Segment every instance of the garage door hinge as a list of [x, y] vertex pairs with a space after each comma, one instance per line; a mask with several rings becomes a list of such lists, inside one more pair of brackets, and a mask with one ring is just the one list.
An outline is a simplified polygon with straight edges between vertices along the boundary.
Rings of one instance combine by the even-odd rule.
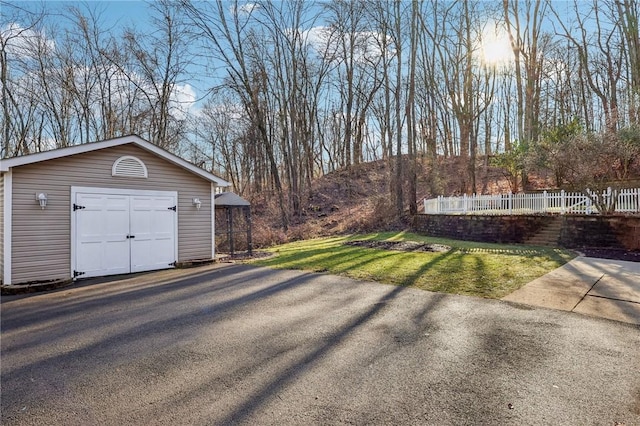
[[81, 272], [74, 270], [73, 274], [75, 279], [77, 277], [85, 274], [85, 272]]
[[73, 206], [73, 211], [80, 210], [78, 209], [83, 209], [87, 208], [85, 206], [81, 206], [74, 203]]
[[168, 207], [169, 210], [173, 210], [175, 213], [176, 209], [176, 206], [171, 206], [173, 207]]

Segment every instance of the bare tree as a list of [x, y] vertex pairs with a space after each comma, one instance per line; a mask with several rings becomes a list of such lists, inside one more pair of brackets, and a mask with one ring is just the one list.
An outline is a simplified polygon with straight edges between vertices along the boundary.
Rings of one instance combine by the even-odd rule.
[[417, 157], [416, 153], [417, 147], [417, 125], [415, 101], [416, 83], [416, 71], [418, 59], [418, 30], [420, 18], [419, 17], [419, 4], [417, 0], [413, 0], [411, 5], [410, 26], [409, 61], [409, 72], [407, 86], [408, 86], [406, 103], [407, 131], [408, 165], [408, 176], [409, 186], [408, 190], [409, 206], [409, 214], [413, 215], [417, 214], [417, 176], [416, 165]]
[[[593, 19], [590, 23], [584, 14], [585, 4], [574, 1], [573, 8], [575, 15], [577, 36], [573, 31], [558, 14], [557, 10], [553, 10], [557, 22], [562, 29], [561, 35], [574, 47], [579, 59], [581, 74], [584, 78], [591, 92], [600, 102], [601, 109], [604, 115], [604, 127], [613, 134], [616, 132], [620, 119], [619, 114], [618, 85], [621, 77], [622, 63], [622, 51], [617, 44], [615, 39], [619, 34], [620, 20], [612, 15], [617, 14], [617, 9], [613, 10], [609, 8], [607, 17], [607, 8], [601, 8], [601, 4], [595, 1], [590, 5]], [[597, 117], [585, 117], [587, 122], [596, 123]]]
[[629, 124], [640, 124], [640, 27], [639, 23], [640, 15], [640, 3], [636, 0], [620, 0], [614, 2], [620, 19], [620, 30], [622, 34], [623, 43], [622, 48], [626, 62], [629, 112]]
[[[43, 19], [43, 14], [33, 15], [8, 3], [0, 2], [7, 21], [12, 23], [6, 27], [0, 28], [0, 74], [2, 113], [2, 130], [3, 140], [0, 158], [17, 154], [15, 146], [11, 146], [11, 140], [17, 140], [17, 146], [24, 146], [26, 142], [27, 124], [29, 113], [25, 114], [20, 109], [14, 92], [15, 82], [12, 77], [9, 62], [11, 60], [17, 61], [18, 57], [13, 57], [11, 50], [20, 50], [20, 40], [26, 35], [33, 32]], [[17, 18], [24, 15], [28, 15], [29, 24], [23, 27], [16, 24]], [[8, 19], [10, 10], [14, 14], [13, 19]], [[33, 111], [30, 107], [27, 111]]]
[[[29, 145], [30, 135], [34, 136], [34, 124], [37, 120], [37, 98], [24, 95], [28, 93], [34, 93], [32, 82], [27, 76], [31, 71], [28, 58], [33, 59], [30, 40], [40, 37], [40, 31], [42, 23], [46, 16], [43, 12], [33, 13], [18, 7], [10, 3], [0, 2], [3, 12], [3, 21], [7, 24], [0, 27], [0, 76], [2, 112], [2, 142], [0, 158], [8, 157], [32, 151]], [[18, 24], [19, 21], [27, 21], [25, 25]]]
[[[302, 203], [305, 196], [305, 184], [310, 185], [312, 170], [309, 166], [310, 160], [313, 156], [315, 108], [308, 106], [317, 102], [316, 94], [325, 74], [321, 59], [312, 55], [312, 48], [301, 28], [313, 24], [317, 14], [309, 12], [311, 3], [300, 1], [278, 3], [264, 3], [255, 14], [270, 41], [271, 53], [264, 56], [266, 64], [265, 72], [274, 77], [266, 80], [266, 87], [269, 93], [270, 110], [277, 114], [271, 122], [280, 141], [279, 147], [283, 158], [284, 177], [288, 187], [289, 206], [293, 215], [298, 216], [302, 215]], [[254, 46], [252, 50], [257, 51], [260, 46]]]
[[244, 49], [248, 46], [247, 39], [250, 35], [247, 26], [253, 12], [253, 7], [248, 10], [242, 9], [237, 1], [230, 5], [219, 0], [214, 3], [195, 3], [188, 0], [183, 0], [181, 4], [194, 28], [198, 30], [198, 36], [207, 44], [211, 56], [225, 65], [228, 76], [227, 83], [238, 95], [247, 114], [257, 129], [260, 142], [263, 143], [268, 157], [271, 177], [274, 184], [281, 213], [281, 226], [286, 230], [289, 225], [289, 220], [272, 137], [267, 128], [267, 112], [262, 98], [267, 77], [264, 73], [260, 74], [260, 63], [253, 64], [248, 54]]
[[[539, 119], [541, 87], [540, 83], [545, 53], [550, 37], [543, 33], [543, 24], [546, 11], [546, 3], [541, 0], [503, 0], [504, 18], [514, 56], [515, 86], [517, 97], [517, 138], [521, 147], [526, 150], [530, 143], [537, 140], [539, 135]], [[522, 183], [525, 190], [528, 182], [527, 173], [523, 168], [522, 173]]]

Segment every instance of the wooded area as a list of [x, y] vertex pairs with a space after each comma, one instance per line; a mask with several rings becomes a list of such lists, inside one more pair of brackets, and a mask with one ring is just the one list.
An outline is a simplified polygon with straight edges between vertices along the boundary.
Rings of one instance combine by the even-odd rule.
[[[0, 55], [2, 158], [135, 133], [229, 180], [240, 195], [269, 194], [280, 208], [281, 225], [285, 230], [293, 217], [301, 214], [313, 180], [321, 175], [364, 162], [383, 159], [390, 165], [388, 194], [397, 213], [417, 211], [416, 167], [430, 164], [437, 182], [437, 159], [455, 159], [461, 178], [460, 193], [482, 192], [476, 178], [484, 166], [499, 165], [511, 174], [513, 192], [527, 187], [528, 169], [544, 168], [553, 172], [557, 187], [591, 185], [626, 178], [640, 155], [640, 45], [638, 0], [560, 1], [527, 0], [479, 1], [416, 1], [361, 0], [248, 2], [163, 0], [148, 5], [151, 27], [125, 28], [104, 25], [99, 9], [87, 4], [69, 8], [63, 16], [21, 7], [19, 2], [1, 2]], [[196, 100], [193, 87], [200, 89]]]

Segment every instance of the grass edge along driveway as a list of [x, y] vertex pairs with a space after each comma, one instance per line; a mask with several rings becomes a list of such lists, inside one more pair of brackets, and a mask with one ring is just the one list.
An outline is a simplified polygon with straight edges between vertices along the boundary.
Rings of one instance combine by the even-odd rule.
[[[266, 249], [277, 256], [251, 261], [252, 264], [280, 269], [292, 269], [326, 273], [350, 277], [356, 279], [417, 288], [430, 291], [469, 295], [486, 298], [500, 298], [514, 291], [534, 279], [563, 265], [576, 256], [571, 251], [549, 247], [480, 243], [422, 236], [404, 231], [328, 237], [294, 242]], [[344, 243], [360, 240], [397, 241], [411, 241], [450, 246], [448, 251], [434, 252], [400, 251], [352, 246]]]

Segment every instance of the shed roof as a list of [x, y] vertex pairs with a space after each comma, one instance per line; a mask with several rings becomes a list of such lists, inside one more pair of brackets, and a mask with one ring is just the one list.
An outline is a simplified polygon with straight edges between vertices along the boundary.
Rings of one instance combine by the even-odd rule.
[[231, 185], [230, 183], [155, 145], [136, 135], [130, 135], [117, 138], [67, 147], [33, 154], [0, 160], [0, 172], [5, 172], [14, 167], [70, 156], [112, 147], [129, 144], [133, 144], [162, 158], [172, 163], [213, 183], [218, 186], [227, 187]]
[[246, 200], [234, 193], [230, 192], [225, 192], [221, 193], [215, 194], [215, 205], [223, 207], [226, 206], [250, 206], [250, 202]]

